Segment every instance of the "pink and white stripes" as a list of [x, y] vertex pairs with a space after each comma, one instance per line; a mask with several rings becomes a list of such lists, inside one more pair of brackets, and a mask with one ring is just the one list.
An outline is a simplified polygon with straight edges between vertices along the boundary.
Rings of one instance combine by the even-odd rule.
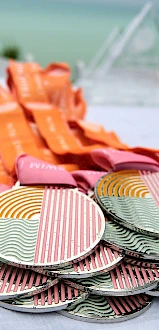
[[143, 180], [150, 191], [152, 196], [153, 196], [153, 198], [159, 207], [159, 172], [156, 172], [147, 174], [147, 172], [143, 171], [139, 173], [141, 174]]
[[59, 264], [68, 260], [72, 260], [82, 256], [84, 257], [98, 243], [104, 231], [105, 225], [104, 217], [100, 209], [93, 201], [83, 194], [74, 189], [70, 189], [46, 187], [44, 193], [41, 212], [39, 227], [36, 245], [34, 262], [37, 264]]

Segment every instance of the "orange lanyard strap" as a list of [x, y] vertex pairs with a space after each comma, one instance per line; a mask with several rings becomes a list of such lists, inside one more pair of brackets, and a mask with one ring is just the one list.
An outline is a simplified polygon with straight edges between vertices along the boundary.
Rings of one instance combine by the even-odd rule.
[[23, 75], [16, 75], [12, 76], [13, 81], [11, 82], [14, 86], [14, 91], [16, 95], [17, 101], [25, 107], [26, 102], [38, 102], [45, 103], [49, 102], [49, 100], [45, 91], [42, 78], [40, 74], [41, 73], [35, 73], [30, 75], [29, 74]]
[[[69, 153], [72, 149], [72, 133], [69, 138], [69, 127], [67, 130], [67, 124], [65, 125], [64, 121], [61, 116], [60, 112], [58, 111], [59, 114], [58, 118], [55, 118], [54, 109], [52, 104], [50, 108], [48, 95], [44, 87], [44, 77], [47, 74], [51, 81], [53, 81], [52, 74], [52, 67], [45, 69], [44, 74], [40, 69], [35, 66], [35, 70], [29, 70], [27, 71], [24, 64], [19, 65], [19, 64], [15, 62], [11, 62], [11, 66], [9, 68], [10, 75], [12, 79], [12, 85], [14, 85], [14, 90], [16, 93], [16, 97], [18, 101], [23, 107], [27, 115], [35, 120], [38, 130], [40, 134], [34, 131], [33, 133], [36, 144], [38, 148], [40, 148], [39, 152], [43, 160], [48, 161], [55, 164], [60, 164], [58, 158], [53, 153], [61, 154], [65, 154], [67, 150], [64, 150], [64, 142], [67, 146], [71, 141], [71, 146], [69, 149]], [[51, 126], [54, 119], [56, 119], [54, 124], [58, 132], [60, 125], [63, 132], [66, 125], [64, 134], [61, 134], [61, 137], [57, 136], [56, 132], [53, 132]], [[61, 164], [63, 166], [67, 166], [67, 169], [74, 170], [80, 167], [75, 164]], [[58, 74], [56, 79], [53, 85], [60, 87], [60, 84], [62, 84], [61, 79], [58, 79]], [[74, 145], [75, 143], [75, 149], [79, 148], [78, 143], [75, 138]], [[52, 109], [49, 112], [49, 118], [47, 115], [46, 108]], [[59, 123], [59, 116], [61, 117], [61, 123]], [[68, 76], [68, 71], [70, 76], [69, 70], [66, 70]], [[51, 133], [51, 136], [48, 134]]]
[[12, 178], [7, 172], [4, 167], [3, 162], [2, 164], [2, 160], [0, 157], [0, 184], [9, 185], [7, 186], [12, 186], [13, 182]]
[[105, 147], [105, 144], [99, 143], [97, 143], [99, 142], [94, 140], [90, 138], [88, 138], [85, 134], [85, 133], [83, 129], [77, 125], [77, 122], [73, 122], [72, 124], [70, 121], [69, 125], [74, 136], [79, 140], [82, 145], [82, 146], [86, 147], [90, 147], [90, 151], [91, 151], [93, 147], [93, 150], [97, 148], [98, 145], [99, 149], [101, 147]]
[[[35, 62], [29, 63], [31, 62], [27, 63], [17, 62], [13, 60], [9, 60], [9, 65], [7, 69], [7, 82], [8, 86], [12, 92], [16, 100], [17, 96], [17, 80], [21, 77], [27, 76], [33, 74], [38, 74], [42, 69], [38, 63], [33, 63]], [[26, 95], [28, 94], [28, 90], [25, 88], [25, 84], [23, 82], [23, 88], [25, 92], [25, 96]], [[20, 79], [23, 80], [22, 78]]]
[[27, 103], [27, 110], [31, 112], [36, 123], [39, 131], [42, 136], [45, 140], [47, 144], [51, 151], [59, 155], [63, 155], [69, 153], [73, 153], [77, 154], [82, 152], [82, 148], [78, 140], [74, 137], [72, 132], [67, 123], [64, 119], [59, 109], [53, 107], [51, 104], [33, 103], [29, 102], [31, 103]]
[[60, 109], [56, 108], [49, 104], [35, 103], [27, 103], [27, 110], [31, 112], [36, 123], [39, 131], [42, 136], [45, 140], [48, 146], [52, 152], [58, 155], [72, 154], [75, 155], [89, 154], [92, 150], [103, 147], [100, 143], [84, 145], [82, 143], [82, 139], [79, 139], [79, 137], [76, 137], [64, 118], [62, 113], [61, 113]]
[[[34, 72], [30, 74], [23, 70], [24, 71], [18, 69], [18, 64], [12, 62], [11, 65], [10, 71], [12, 75], [12, 83], [14, 84], [17, 98], [18, 102], [22, 105], [25, 110], [27, 114], [32, 115], [37, 125], [41, 135], [46, 141], [48, 145], [52, 152], [59, 154], [73, 153], [74, 154], [88, 153], [90, 150], [83, 147], [78, 139], [74, 137], [66, 122], [64, 118], [63, 111], [55, 108], [49, 104], [49, 99], [44, 87], [44, 78], [46, 74], [53, 81], [57, 81], [57, 83], [54, 82], [54, 86], [64, 86], [63, 81], [69, 83], [68, 79], [70, 74], [69, 70], [64, 64], [63, 66], [64, 72], [61, 79], [59, 72], [59, 67], [49, 68], [45, 70], [43, 74], [39, 72]], [[53, 73], [56, 73], [56, 80]]]
[[50, 102], [55, 106], [61, 109], [64, 117], [68, 121], [73, 121], [79, 119], [83, 119], [85, 115], [86, 111], [86, 104], [83, 97], [81, 88], [76, 91], [73, 91], [70, 78], [71, 74], [70, 67], [65, 63], [51, 63], [47, 68], [43, 70], [42, 74], [44, 81], [45, 89], [49, 97]]
[[9, 67], [7, 69], [8, 75], [23, 75], [33, 73], [37, 73], [42, 71], [42, 69], [40, 65], [38, 63], [34, 62], [18, 62], [14, 60], [10, 60], [9, 63]]
[[71, 85], [69, 80], [70, 74], [70, 70], [68, 66], [64, 64], [52, 64], [48, 66], [45, 70], [42, 70], [38, 67], [36, 65], [30, 68], [26, 67], [26, 64], [17, 62], [11, 61], [8, 70], [8, 74], [10, 83], [9, 85], [16, 95], [18, 102], [25, 107], [25, 103], [30, 102], [38, 102], [51, 103], [57, 106], [63, 106], [66, 108], [70, 107], [73, 98], [72, 94]]
[[[100, 125], [87, 123], [80, 119], [84, 117], [86, 110], [86, 105], [83, 99], [81, 89], [74, 91], [73, 92], [70, 80], [70, 69], [68, 65], [64, 63], [55, 63], [51, 64], [44, 70], [36, 63], [18, 63], [10, 60], [10, 65], [8, 69], [8, 79], [9, 85], [16, 96], [18, 101], [23, 107], [28, 115], [35, 120], [40, 134], [47, 144], [46, 147], [42, 146], [40, 147], [43, 159], [57, 164], [59, 161], [54, 154], [59, 155], [64, 155], [68, 154], [73, 155], [84, 155], [89, 157], [90, 152], [98, 148], [109, 147], [121, 150], [128, 150], [147, 155], [159, 161], [159, 159], [157, 154], [158, 150], [154, 150], [143, 148], [130, 148], [119, 140], [118, 136], [113, 132], [108, 132]], [[76, 124], [81, 130], [76, 132], [71, 130], [66, 121], [75, 122]], [[40, 142], [39, 143], [36, 138], [37, 147]]]
[[74, 97], [71, 84], [70, 82], [67, 82], [64, 87], [57, 91], [53, 94], [52, 104], [61, 110], [62, 113], [64, 118], [68, 121], [69, 120], [71, 120], [71, 118], [75, 118], [76, 120], [74, 109]]
[[36, 123], [32, 122], [28, 122], [34, 137], [35, 143], [41, 154], [41, 159], [42, 159], [47, 162], [57, 165], [60, 164], [60, 160], [59, 162], [58, 157], [51, 152], [42, 136], [40, 134], [37, 126]]
[[70, 78], [71, 72], [69, 66], [65, 63], [51, 63], [50, 65], [45, 68], [42, 72], [42, 77], [44, 82], [45, 90], [46, 90], [49, 97], [50, 102], [54, 104], [55, 105], [57, 105], [57, 102], [59, 102], [60, 95], [63, 90], [68, 83], [70, 82]]
[[[69, 121], [84, 119], [85, 116], [87, 111], [87, 106], [83, 96], [83, 93], [81, 88], [76, 89], [78, 90], [73, 91], [74, 101], [74, 112], [71, 117], [70, 115], [68, 118], [68, 122]], [[75, 112], [75, 116], [74, 115]], [[75, 117], [75, 119], [73, 118]]]
[[11, 93], [10, 93], [1, 86], [0, 87], [0, 105], [5, 103], [8, 102], [12, 101], [13, 99], [13, 97]]
[[83, 128], [84, 134], [86, 137], [99, 142], [105, 144], [105, 146], [114, 148], [115, 149], [127, 150], [128, 148], [128, 146], [120, 141], [117, 135], [113, 131], [111, 132], [107, 132], [101, 125], [89, 123], [85, 122], [81, 120], [78, 120], [77, 123], [82, 130]]
[[65, 63], [52, 63], [47, 67], [43, 70], [42, 75], [45, 88], [46, 91], [49, 98], [50, 103], [57, 107], [61, 109], [62, 112], [65, 119], [67, 119], [69, 113], [73, 111], [73, 100], [74, 102], [70, 78], [71, 72], [69, 66]]
[[30, 123], [30, 125], [32, 132], [34, 136], [35, 142], [41, 153], [41, 159], [47, 162], [58, 166], [63, 168], [69, 172], [74, 171], [79, 169], [79, 167], [78, 165], [73, 163], [71, 164], [67, 163], [65, 164], [63, 159], [54, 154], [48, 147], [45, 141], [40, 134], [36, 124], [34, 123]]
[[29, 154], [39, 158], [40, 154], [38, 149], [35, 144], [31, 131], [27, 123], [24, 115], [22, 110], [19, 105], [15, 102], [8, 102], [0, 106], [0, 150], [2, 158], [4, 165], [9, 173], [14, 172], [14, 161], [17, 156], [21, 154]]

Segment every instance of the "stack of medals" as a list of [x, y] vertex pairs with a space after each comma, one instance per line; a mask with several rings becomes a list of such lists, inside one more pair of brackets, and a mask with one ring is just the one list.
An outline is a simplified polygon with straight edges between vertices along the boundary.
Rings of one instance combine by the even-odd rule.
[[65, 64], [51, 64], [43, 70], [37, 63], [19, 63], [10, 61], [7, 81], [10, 92], [0, 87], [0, 234], [0, 306], [12, 310], [36, 313], [57, 311], [65, 316], [89, 322], [116, 322], [132, 318], [147, 310], [155, 296], [159, 296], [159, 150], [152, 150], [144, 148], [129, 148], [126, 144], [122, 143], [114, 132], [107, 132], [101, 125], [85, 123], [84, 118], [86, 107], [80, 88], [75, 91], [71, 84], [69, 67]]
[[[159, 269], [159, 172], [154, 172], [131, 170], [104, 173], [96, 172], [96, 177], [100, 177], [95, 186], [94, 193], [90, 193], [90, 197], [77, 189], [78, 179], [76, 183], [74, 176], [65, 170], [54, 167], [48, 175], [45, 162], [39, 161], [39, 166], [33, 167], [33, 157], [21, 156], [16, 162], [17, 175], [19, 182], [11, 189], [1, 193], [0, 250], [1, 263], [0, 268], [0, 306], [12, 310], [35, 313], [59, 311], [62, 315], [88, 322], [116, 322], [132, 318], [147, 310], [155, 296], [159, 295], [158, 287]], [[95, 172], [81, 171], [84, 178], [94, 176]]]

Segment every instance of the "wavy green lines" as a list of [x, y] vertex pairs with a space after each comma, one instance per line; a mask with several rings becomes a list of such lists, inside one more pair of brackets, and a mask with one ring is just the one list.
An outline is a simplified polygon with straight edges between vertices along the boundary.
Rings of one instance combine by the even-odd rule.
[[159, 236], [159, 209], [155, 201], [151, 198], [138, 198], [118, 197], [101, 197], [102, 203], [106, 209], [117, 217], [115, 220], [124, 223], [122, 224], [131, 228], [136, 228], [136, 230], [144, 231], [149, 232], [158, 236]]
[[103, 318], [113, 316], [111, 317], [115, 316], [115, 314], [113, 310], [110, 306], [105, 297], [100, 296], [96, 295], [90, 295], [89, 298], [86, 299], [82, 302], [77, 305], [72, 304], [72, 305], [67, 308], [66, 311], [69, 311], [69, 313], [74, 314], [78, 316], [88, 317], [92, 318], [96, 318], [100, 317]]
[[89, 278], [87, 278], [76, 280], [76, 282], [77, 282], [85, 287], [87, 287], [91, 289], [104, 290], [113, 290], [114, 288], [111, 277], [110, 272], [103, 274]]
[[38, 229], [39, 225], [39, 220], [29, 220], [5, 219], [1, 219], [0, 222], [0, 253], [2, 257], [3, 258], [12, 261], [19, 262], [17, 261], [29, 262], [33, 262], [36, 242]]
[[104, 240], [109, 243], [118, 247], [125, 251], [133, 252], [137, 254], [141, 254], [147, 259], [152, 257], [152, 254], [155, 259], [159, 260], [159, 239], [157, 238], [152, 238], [148, 236], [140, 234], [125, 228], [120, 225], [119, 225], [112, 221], [108, 221], [107, 223], [106, 221], [106, 228], [103, 237]]

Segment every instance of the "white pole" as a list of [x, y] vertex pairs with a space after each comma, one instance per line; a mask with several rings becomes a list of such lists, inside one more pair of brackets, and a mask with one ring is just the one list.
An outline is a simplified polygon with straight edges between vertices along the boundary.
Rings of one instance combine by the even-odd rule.
[[115, 27], [110, 34], [105, 40], [104, 42], [98, 51], [88, 65], [85, 70], [83, 74], [83, 78], [87, 78], [96, 68], [99, 62], [102, 58], [106, 51], [113, 43], [118, 36], [120, 31], [118, 27]]
[[127, 28], [119, 40], [119, 42], [117, 39], [117, 41], [110, 50], [109, 56], [108, 56], [106, 61], [104, 65], [101, 66], [98, 72], [98, 76], [99, 78], [103, 78], [108, 71], [110, 70], [114, 63], [121, 54], [126, 46], [128, 42], [131, 38], [144, 19], [150, 11], [152, 8], [152, 3], [147, 3], [142, 9], [136, 17], [132, 20]]

